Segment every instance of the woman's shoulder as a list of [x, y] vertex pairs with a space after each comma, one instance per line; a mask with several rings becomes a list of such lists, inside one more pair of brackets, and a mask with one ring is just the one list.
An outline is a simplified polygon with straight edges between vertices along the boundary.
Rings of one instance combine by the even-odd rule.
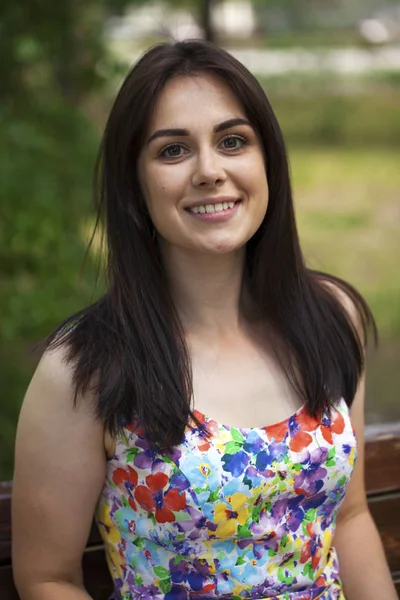
[[57, 398], [60, 393], [71, 395], [73, 388], [73, 366], [68, 359], [68, 349], [65, 345], [48, 346], [42, 354], [32, 378], [28, 391], [33, 387], [40, 388], [42, 392], [53, 393], [57, 392]]
[[28, 387], [20, 413], [35, 419], [39, 417], [46, 422], [48, 420], [57, 428], [61, 422], [67, 423], [85, 415], [95, 418], [94, 404], [92, 394], [89, 389], [85, 394], [77, 395], [74, 377], [74, 361], [70, 360], [68, 348], [62, 345], [45, 349]]

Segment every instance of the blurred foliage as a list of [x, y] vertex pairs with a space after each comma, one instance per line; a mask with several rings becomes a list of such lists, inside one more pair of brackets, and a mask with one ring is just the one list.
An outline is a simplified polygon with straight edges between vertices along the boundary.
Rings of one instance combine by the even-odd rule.
[[26, 101], [25, 92], [40, 91], [44, 94], [50, 89], [59, 92], [64, 99], [75, 104], [89, 91], [100, 87], [109, 70], [116, 67], [106, 49], [103, 32], [106, 19], [112, 14], [121, 12], [129, 5], [135, 4], [135, 0], [71, 0], [59, 3], [49, 0], [23, 1], [2, 0], [0, 7], [0, 53], [2, 57], [2, 73], [0, 95], [2, 101], [6, 98], [14, 103]]
[[[32, 370], [31, 359], [28, 354], [32, 344], [50, 332], [58, 322], [90, 301], [94, 283], [94, 265], [87, 261], [87, 267], [80, 277], [84, 248], [80, 222], [89, 214], [91, 195], [91, 175], [98, 139], [94, 126], [74, 108], [60, 100], [27, 108], [23, 115], [8, 107], [0, 105], [0, 170], [1, 192], [0, 219], [0, 313], [2, 317], [0, 323], [0, 379], [2, 392], [0, 440], [0, 479], [11, 475], [12, 453], [17, 411]], [[5, 471], [1, 471], [3, 462]]]
[[[83, 254], [83, 243], [80, 227], [81, 219], [89, 214], [91, 195], [91, 175], [98, 140], [92, 125], [74, 109], [63, 103], [52, 102], [49, 106], [31, 107], [27, 115], [16, 115], [11, 108], [0, 107], [0, 177], [2, 190], [0, 242], [0, 261], [2, 266], [0, 281], [0, 310], [3, 318], [0, 323], [0, 333], [3, 344], [16, 339], [34, 339], [51, 329], [60, 317], [77, 304], [77, 282]], [[83, 286], [88, 283], [82, 278]]]

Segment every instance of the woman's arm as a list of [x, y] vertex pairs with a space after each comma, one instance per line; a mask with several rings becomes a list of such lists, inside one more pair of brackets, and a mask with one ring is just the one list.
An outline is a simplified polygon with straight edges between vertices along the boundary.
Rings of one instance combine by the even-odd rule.
[[365, 386], [363, 377], [361, 381], [351, 409], [352, 422], [356, 432], [358, 447], [358, 456], [353, 474], [349, 484], [344, 502], [339, 512], [336, 530], [333, 543], [338, 553], [340, 573], [344, 586], [346, 600], [373, 600], [380, 598], [387, 600], [397, 600], [397, 595], [386, 560], [380, 537], [368, 508], [364, 480], [364, 408]]
[[[397, 595], [386, 560], [380, 537], [368, 508], [365, 486], [364, 471], [364, 423], [365, 401], [365, 372], [360, 381], [351, 409], [351, 415], [352, 423], [356, 433], [358, 450], [358, 458], [347, 490], [345, 499], [339, 511], [335, 535], [333, 542], [338, 554], [340, 573], [343, 583], [346, 600], [375, 600], [376, 598], [388, 600], [397, 600]], [[352, 300], [339, 288], [327, 281], [327, 286], [333, 291], [352, 321], [363, 342], [363, 332], [359, 317]]]
[[91, 397], [80, 398], [76, 409], [73, 405], [73, 388], [70, 368], [63, 359], [63, 350], [46, 353], [42, 359], [27, 391], [18, 423], [12, 505], [13, 556], [14, 577], [21, 600], [90, 600], [88, 593], [84, 590], [81, 567], [81, 561], [88, 537], [97, 500], [105, 478], [105, 457], [102, 425], [96, 420]]

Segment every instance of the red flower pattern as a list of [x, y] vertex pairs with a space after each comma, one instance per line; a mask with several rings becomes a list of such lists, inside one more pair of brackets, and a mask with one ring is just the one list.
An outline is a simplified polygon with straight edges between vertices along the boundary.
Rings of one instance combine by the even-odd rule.
[[286, 436], [288, 432], [288, 427], [287, 420], [284, 421], [277, 424], [268, 426], [264, 428], [265, 432], [267, 433], [269, 438], [274, 440], [277, 444], [278, 443], [282, 442]]
[[147, 486], [141, 485], [137, 486], [135, 492], [135, 498], [142, 508], [155, 515], [156, 521], [160, 523], [175, 522], [175, 517], [173, 511], [178, 511], [184, 509], [186, 505], [186, 494], [175, 488], [170, 488], [166, 493], [164, 490], [168, 483], [169, 479], [165, 473], [160, 472], [146, 477], [146, 482]]
[[112, 478], [115, 484], [120, 487], [128, 482], [132, 484], [133, 488], [137, 485], [138, 481], [138, 474], [130, 465], [125, 468], [118, 468], [114, 470]]
[[133, 497], [132, 493], [138, 482], [138, 473], [129, 465], [125, 468], [118, 468], [114, 470], [112, 478], [114, 483], [123, 491], [128, 491], [128, 501], [133, 510], [137, 510], [137, 507]]
[[322, 420], [321, 427], [321, 431], [324, 438], [329, 444], [334, 444], [333, 440], [332, 433], [339, 434], [343, 433], [345, 427], [345, 423], [344, 419], [342, 415], [339, 411], [336, 411], [333, 419], [329, 420], [329, 424], [327, 426]]
[[291, 432], [291, 440], [289, 444], [290, 449], [295, 452], [299, 452], [301, 451], [310, 445], [313, 439], [310, 433], [314, 431], [318, 428], [319, 424], [318, 420], [308, 414], [306, 408], [296, 415], [295, 420], [298, 430], [294, 433]]
[[133, 419], [131, 422], [125, 425], [125, 429], [126, 429], [131, 432], [136, 433], [139, 437], [143, 437], [144, 433], [144, 429], [140, 426], [139, 422], [137, 419]]
[[[319, 421], [307, 413], [306, 409], [299, 412], [294, 419], [295, 423], [294, 431], [290, 431], [290, 435], [291, 439], [289, 443], [289, 448], [295, 452], [300, 452], [309, 446], [313, 440], [309, 432], [313, 432], [319, 427], [323, 437], [329, 444], [333, 445], [333, 433], [340, 434], [344, 431], [345, 423], [343, 416], [338, 410], [333, 409], [334, 413], [333, 417], [327, 416], [323, 416]], [[282, 427], [281, 423], [278, 427]], [[287, 432], [287, 424], [286, 429]]]
[[211, 441], [211, 437], [218, 434], [218, 425], [215, 421], [210, 419], [206, 419], [205, 415], [197, 410], [193, 410], [193, 414], [201, 424], [207, 423], [206, 427], [208, 434], [201, 432], [195, 423], [193, 428], [199, 433], [197, 441], [197, 446], [200, 451], [205, 452], [210, 449]]

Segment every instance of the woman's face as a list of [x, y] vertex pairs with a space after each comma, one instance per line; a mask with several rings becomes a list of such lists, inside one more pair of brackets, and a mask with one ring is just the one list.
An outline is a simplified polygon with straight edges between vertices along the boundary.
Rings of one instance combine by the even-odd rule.
[[162, 247], [178, 248], [182, 250], [205, 253], [228, 253], [242, 248], [258, 229], [266, 213], [268, 202], [268, 186], [262, 148], [256, 133], [250, 124], [240, 103], [227, 85], [215, 76], [206, 74], [193, 76], [180, 76], [172, 79], [168, 82], [158, 98], [150, 119], [145, 145], [140, 154], [138, 164], [138, 175], [152, 221], [159, 235]]

